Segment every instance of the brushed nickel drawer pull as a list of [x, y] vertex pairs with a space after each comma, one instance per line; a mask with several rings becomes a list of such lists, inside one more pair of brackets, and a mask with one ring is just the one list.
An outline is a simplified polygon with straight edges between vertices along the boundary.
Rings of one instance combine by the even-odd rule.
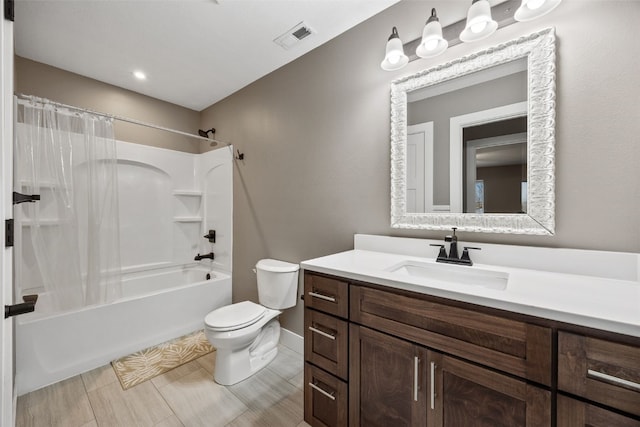
[[603, 373], [589, 369], [587, 372], [587, 375], [597, 378], [605, 380], [632, 388], [636, 390], [640, 390], [640, 384]]
[[335, 336], [328, 333], [322, 331], [314, 327], [310, 326], [309, 325], [308, 329], [313, 332], [330, 339], [333, 340], [337, 339], [336, 338]]
[[436, 366], [435, 362], [431, 362], [430, 365], [430, 407], [432, 410], [435, 409], [435, 374]]
[[324, 390], [317, 385], [311, 382], [309, 382], [308, 385], [313, 389], [317, 391], [334, 401], [335, 401], [336, 397], [335, 399], [334, 393], [330, 393]]
[[413, 395], [414, 401], [418, 402], [418, 391], [419, 383], [418, 385], [419, 379], [419, 358], [416, 356], [414, 356], [414, 391]]
[[314, 292], [308, 292], [309, 295], [313, 297], [328, 301], [332, 302], [336, 302], [336, 299], [333, 297], [324, 295]]

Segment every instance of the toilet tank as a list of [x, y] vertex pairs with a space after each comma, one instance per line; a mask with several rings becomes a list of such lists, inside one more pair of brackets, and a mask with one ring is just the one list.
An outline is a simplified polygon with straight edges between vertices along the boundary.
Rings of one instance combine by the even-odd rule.
[[271, 309], [283, 309], [292, 307], [296, 305], [297, 298], [298, 280], [299, 265], [282, 261], [270, 259], [261, 259], [256, 265], [257, 282], [259, 299], [260, 304]]

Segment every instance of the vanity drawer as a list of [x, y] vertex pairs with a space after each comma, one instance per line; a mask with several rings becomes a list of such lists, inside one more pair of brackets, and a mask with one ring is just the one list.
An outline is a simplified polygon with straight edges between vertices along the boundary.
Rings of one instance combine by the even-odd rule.
[[552, 333], [550, 328], [530, 324], [433, 301], [424, 295], [418, 294], [408, 296], [372, 288], [351, 285], [350, 305], [350, 317], [352, 321], [465, 359], [473, 361], [549, 386], [551, 385], [552, 362]]
[[312, 308], [327, 313], [344, 318], [348, 318], [348, 313], [349, 309], [348, 304], [349, 287], [347, 282], [332, 278], [309, 273], [305, 272], [304, 282], [305, 298], [305, 307]]
[[560, 331], [558, 335], [558, 388], [562, 390], [609, 406], [640, 417], [640, 348], [576, 334]]
[[304, 329], [305, 359], [310, 362], [345, 380], [348, 378], [348, 325], [347, 321], [309, 309], [305, 309], [304, 321], [305, 325]]
[[305, 363], [304, 378], [304, 421], [314, 427], [347, 427], [348, 413], [348, 390], [347, 383], [308, 363]]

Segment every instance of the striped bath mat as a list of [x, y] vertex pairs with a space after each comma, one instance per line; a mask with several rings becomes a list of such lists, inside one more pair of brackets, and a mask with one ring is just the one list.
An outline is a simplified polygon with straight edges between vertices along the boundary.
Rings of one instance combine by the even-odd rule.
[[196, 332], [135, 353], [112, 362], [111, 363], [124, 391], [134, 386], [164, 373], [179, 366], [211, 352], [215, 350], [209, 343], [202, 330]]

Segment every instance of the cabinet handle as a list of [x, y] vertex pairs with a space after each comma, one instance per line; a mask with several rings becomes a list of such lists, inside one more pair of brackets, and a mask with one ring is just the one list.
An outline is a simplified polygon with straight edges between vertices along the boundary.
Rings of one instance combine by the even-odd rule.
[[324, 295], [314, 292], [308, 292], [309, 295], [313, 297], [328, 301], [333, 302], [334, 302], [337, 300], [333, 297]]
[[435, 362], [431, 362], [430, 365], [430, 407], [432, 410], [435, 409], [435, 374], [436, 366]]
[[625, 386], [630, 387], [636, 390], [640, 390], [640, 384], [603, 373], [589, 369], [587, 371], [587, 375], [597, 378], [602, 379], [621, 385]]
[[309, 326], [308, 329], [313, 332], [330, 339], [333, 340], [337, 339], [336, 338], [335, 336], [328, 333], [322, 331], [318, 329], [311, 326]]
[[319, 392], [330, 399], [334, 401], [335, 401], [336, 397], [335, 399], [334, 393], [330, 393], [324, 390], [317, 385], [311, 382], [309, 382], [308, 385], [313, 389]]
[[414, 384], [413, 397], [414, 401], [418, 402], [418, 398], [419, 376], [419, 357], [415, 356], [414, 357]]

